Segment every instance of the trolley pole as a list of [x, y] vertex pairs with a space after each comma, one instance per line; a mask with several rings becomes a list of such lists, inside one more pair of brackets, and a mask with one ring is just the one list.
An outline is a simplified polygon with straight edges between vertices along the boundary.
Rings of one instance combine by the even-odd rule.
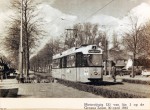
[[20, 78], [20, 82], [23, 83], [24, 82], [23, 75], [23, 41], [22, 43], [23, 39], [23, 0], [21, 0], [21, 19], [20, 32], [20, 40], [19, 53], [19, 68]]
[[71, 30], [74, 34], [75, 32], [75, 40], [74, 44], [75, 42], [75, 47], [77, 47], [77, 29], [66, 29], [67, 31], [67, 38], [70, 30], [70, 38], [71, 36]]

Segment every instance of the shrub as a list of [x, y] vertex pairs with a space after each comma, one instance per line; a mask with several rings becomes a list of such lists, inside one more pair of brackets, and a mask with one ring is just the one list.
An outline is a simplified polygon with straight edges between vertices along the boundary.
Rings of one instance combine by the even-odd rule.
[[144, 96], [133, 94], [125, 92], [120, 91], [116, 91], [109, 89], [108, 89], [101, 87], [97, 87], [93, 85], [84, 84], [82, 83], [78, 83], [70, 81], [62, 80], [63, 79], [58, 79], [58, 83], [64, 84], [66, 86], [70, 87], [83, 91], [92, 93], [96, 95], [100, 95], [104, 97], [111, 98], [145, 98]]
[[121, 81], [130, 83], [143, 84], [150, 85], [150, 81], [145, 81], [139, 80], [135, 80], [131, 79], [133, 80], [129, 79], [124, 79]]

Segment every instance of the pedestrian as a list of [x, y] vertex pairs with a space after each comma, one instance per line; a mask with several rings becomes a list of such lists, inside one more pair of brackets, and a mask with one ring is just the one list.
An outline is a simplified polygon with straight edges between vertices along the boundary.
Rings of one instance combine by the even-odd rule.
[[0, 66], [0, 73], [1, 83], [3, 80], [3, 70], [4, 70], [3, 66]]
[[16, 77], [17, 82], [18, 81], [19, 84], [20, 82], [20, 74], [17, 74]]
[[114, 81], [115, 83], [116, 81], [116, 69], [115, 64], [116, 63], [112, 62], [112, 77]]
[[3, 74], [4, 73], [0, 72], [1, 83], [3, 80]]

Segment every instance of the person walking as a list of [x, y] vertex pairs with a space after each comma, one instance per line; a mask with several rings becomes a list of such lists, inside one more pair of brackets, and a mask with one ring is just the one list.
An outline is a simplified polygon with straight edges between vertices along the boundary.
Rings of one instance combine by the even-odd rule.
[[112, 77], [114, 81], [115, 83], [116, 81], [116, 69], [115, 64], [116, 63], [112, 62]]
[[17, 82], [18, 81], [19, 84], [20, 82], [20, 74], [17, 74], [16, 77]]
[[4, 70], [3, 66], [0, 66], [0, 73], [1, 83], [3, 80], [3, 70]]
[[3, 74], [4, 73], [0, 72], [1, 83], [3, 80]]

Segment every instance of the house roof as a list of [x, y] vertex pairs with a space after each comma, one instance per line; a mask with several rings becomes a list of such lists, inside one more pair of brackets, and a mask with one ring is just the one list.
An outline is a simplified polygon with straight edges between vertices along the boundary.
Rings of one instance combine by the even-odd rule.
[[116, 66], [121, 67], [127, 66], [126, 65], [126, 61], [124, 60], [119, 60], [116, 62]]
[[130, 57], [122, 50], [116, 49], [118, 48], [111, 48], [109, 51], [108, 58], [110, 60], [114, 60], [121, 59], [124, 60], [122, 59], [126, 60]]

